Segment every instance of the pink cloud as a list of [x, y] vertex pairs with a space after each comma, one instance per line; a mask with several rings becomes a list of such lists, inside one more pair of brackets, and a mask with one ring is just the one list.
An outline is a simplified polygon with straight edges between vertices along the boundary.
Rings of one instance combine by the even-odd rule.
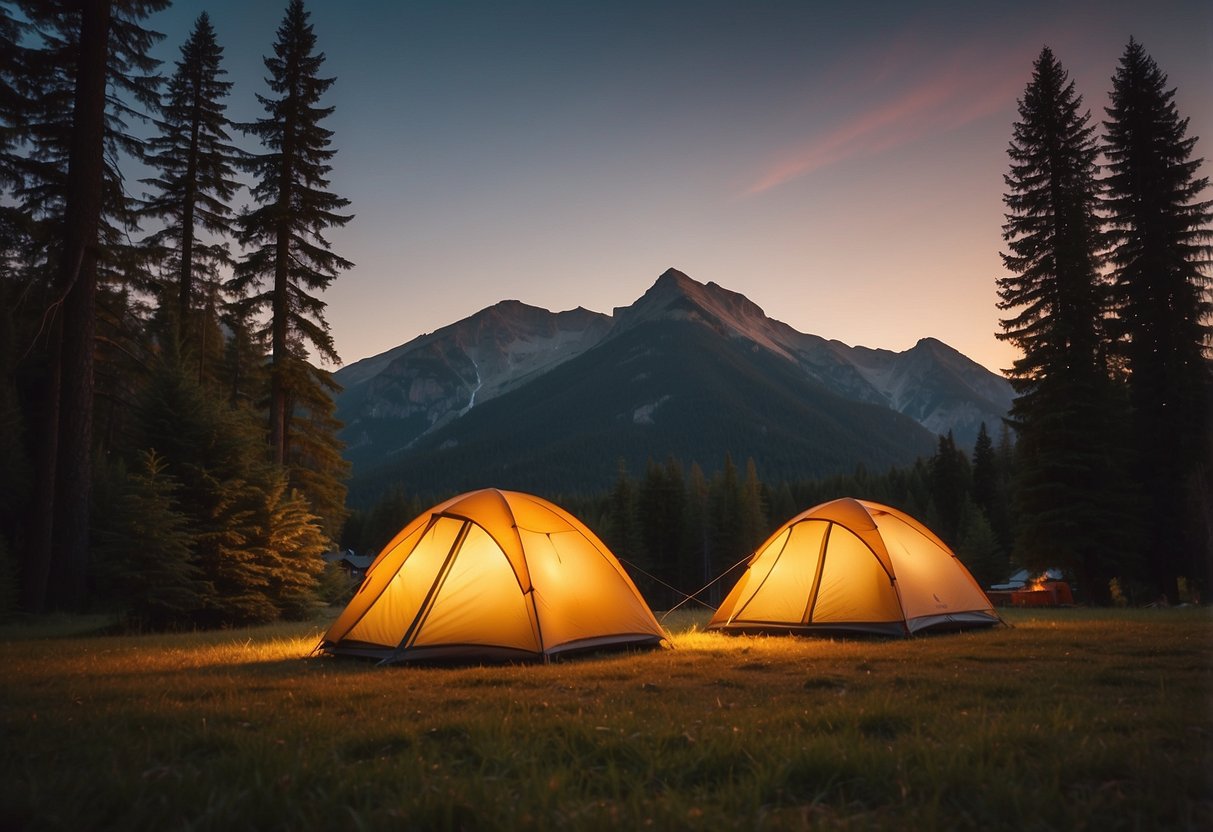
[[[979, 53], [975, 50], [963, 50], [952, 55], [942, 65], [938, 62], [909, 86], [802, 144], [784, 152], [745, 190], [748, 195], [758, 194], [848, 159], [874, 156], [926, 137], [954, 130], [999, 110], [1015, 100], [1030, 76], [1031, 66], [1022, 54], [994, 56]], [[913, 60], [907, 60], [903, 67], [915, 65]]]

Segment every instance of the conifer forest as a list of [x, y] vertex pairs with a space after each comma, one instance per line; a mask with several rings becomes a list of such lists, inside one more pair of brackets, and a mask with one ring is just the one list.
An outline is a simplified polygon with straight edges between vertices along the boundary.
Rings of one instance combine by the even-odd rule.
[[[334, 402], [341, 356], [326, 317], [326, 289], [357, 274], [329, 237], [360, 219], [332, 168], [348, 137], [331, 129], [343, 82], [326, 67], [324, 41], [302, 0], [286, 1], [277, 31], [264, 43], [262, 81], [240, 85], [228, 76], [222, 32], [239, 24], [200, 12], [171, 64], [152, 59], [156, 17], [169, 0], [14, 0], [0, 7], [0, 617], [34, 616], [53, 611], [113, 613], [132, 629], [218, 628], [309, 617], [355, 590], [330, 553], [376, 554], [406, 522], [449, 494], [426, 493], [402, 480], [353, 505]], [[1020, 355], [1007, 373], [1018, 397], [1003, 423], [984, 425], [973, 448], [940, 435], [935, 453], [904, 469], [849, 471], [810, 481], [765, 481], [763, 459], [654, 458], [640, 471], [603, 459], [617, 474], [610, 490], [542, 494], [582, 519], [620, 558], [653, 608], [718, 603], [747, 556], [783, 522], [819, 502], [849, 495], [888, 504], [916, 516], [948, 543], [984, 587], [1020, 570], [1062, 569], [1085, 604], [1201, 601], [1213, 588], [1213, 202], [1201, 163], [1210, 138], [1191, 135], [1166, 74], [1142, 44], [1129, 38], [1105, 89], [1078, 89], [1059, 55], [1046, 46], [1023, 74], [1017, 121], [1007, 125], [1002, 273], [977, 277], [997, 286], [999, 337]], [[246, 123], [228, 117], [235, 98], [257, 101], [261, 115]]]

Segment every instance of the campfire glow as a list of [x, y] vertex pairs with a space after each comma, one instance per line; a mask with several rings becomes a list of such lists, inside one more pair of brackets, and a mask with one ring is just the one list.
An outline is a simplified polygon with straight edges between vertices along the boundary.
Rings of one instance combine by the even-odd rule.
[[1025, 606], [1068, 606], [1074, 603], [1073, 595], [1069, 584], [1055, 572], [1047, 571], [1025, 581], [1021, 587], [1008, 586], [987, 594], [996, 605]]
[[1049, 582], [1049, 578], [1047, 574], [1043, 574], [1028, 582], [1024, 590], [1035, 591], [1045, 590]]

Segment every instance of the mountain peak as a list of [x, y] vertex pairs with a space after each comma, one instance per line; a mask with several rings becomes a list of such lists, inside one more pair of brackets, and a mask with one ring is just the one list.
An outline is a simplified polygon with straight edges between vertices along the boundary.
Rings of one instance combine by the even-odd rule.
[[648, 289], [642, 297], [626, 309], [634, 309], [642, 304], [647, 305], [660, 304], [667, 307], [673, 302], [681, 300], [684, 304], [688, 301], [695, 305], [702, 305], [702, 298], [708, 287], [700, 283], [678, 269], [669, 268], [659, 276], [655, 283]]
[[965, 369], [967, 371], [979, 366], [971, 359], [949, 345], [933, 337], [925, 337], [918, 340], [912, 349], [906, 351], [906, 356], [921, 354], [929, 356], [928, 360], [937, 363]]
[[954, 349], [936, 338], [928, 336], [919, 339], [916, 343], [913, 349], [924, 349], [939, 350], [941, 349], [955, 352]]
[[720, 286], [714, 282], [702, 283], [675, 268], [669, 268], [659, 276], [655, 283], [635, 302], [627, 307], [616, 307], [615, 314], [622, 312], [630, 315], [643, 308], [652, 311], [652, 307], [659, 307], [664, 310], [682, 313], [677, 317], [683, 317], [692, 309], [716, 318], [726, 310], [744, 317], [764, 316], [763, 311], [745, 296]]
[[775, 329], [776, 323], [767, 318], [763, 310], [744, 295], [725, 288], [713, 282], [703, 284], [675, 268], [668, 268], [657, 280], [633, 305], [614, 309], [615, 326], [613, 332], [621, 332], [641, 324], [656, 321], [692, 321], [706, 326], [727, 337], [752, 341], [786, 357], [791, 358]]
[[696, 285], [702, 285], [683, 272], [671, 266], [659, 276], [655, 284], [657, 286], [665, 284], [684, 285], [688, 283]]

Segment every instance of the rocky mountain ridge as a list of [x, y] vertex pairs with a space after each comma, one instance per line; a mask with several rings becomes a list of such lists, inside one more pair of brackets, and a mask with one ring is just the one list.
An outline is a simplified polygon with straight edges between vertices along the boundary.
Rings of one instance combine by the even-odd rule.
[[[676, 269], [669, 269], [632, 305], [616, 308], [610, 316], [581, 308], [555, 313], [514, 300], [502, 301], [467, 318], [339, 370], [335, 376], [345, 389], [338, 399], [338, 416], [348, 425], [343, 435], [355, 466], [402, 451], [467, 414], [473, 408], [518, 389], [592, 349], [652, 322], [691, 322], [707, 328], [718, 337], [788, 362], [811, 380], [844, 399], [882, 406], [913, 419], [932, 435], [952, 431], [959, 444], [971, 446], [983, 421], [993, 433], [1010, 406], [1014, 394], [1008, 382], [940, 341], [927, 337], [903, 353], [848, 345], [801, 332], [769, 316], [746, 296], [712, 283], [702, 284]], [[652, 421], [666, 393], [639, 407], [635, 419]]]

